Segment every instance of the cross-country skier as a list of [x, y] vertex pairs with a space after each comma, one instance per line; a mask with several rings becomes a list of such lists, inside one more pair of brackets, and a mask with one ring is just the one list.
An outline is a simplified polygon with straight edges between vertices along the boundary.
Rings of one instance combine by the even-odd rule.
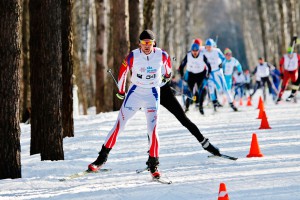
[[[210, 65], [207, 59], [203, 53], [204, 49], [200, 50], [200, 45], [196, 43], [193, 43], [191, 49], [186, 55], [182, 61], [179, 67], [179, 71], [182, 79], [184, 78], [184, 79], [188, 84], [190, 91], [192, 91], [196, 83], [197, 85], [199, 98], [198, 96], [199, 102], [199, 110], [202, 115], [204, 114], [203, 108], [203, 104], [204, 98], [206, 94], [206, 90], [203, 86], [204, 82], [204, 79], [206, 79], [211, 70]], [[188, 111], [190, 103], [190, 101], [186, 99], [186, 111]], [[186, 66], [186, 71], [184, 76], [184, 69]]]
[[227, 47], [224, 51], [224, 54], [226, 59], [223, 61], [222, 66], [227, 87], [229, 91], [232, 89], [232, 80], [234, 69], [236, 68], [238, 73], [239, 72], [242, 73], [242, 67], [240, 63], [237, 59], [232, 56], [232, 51], [228, 48]]
[[222, 52], [213, 47], [214, 43], [215, 42], [211, 39], [207, 39], [205, 45], [206, 50], [204, 54], [207, 58], [211, 66], [211, 71], [209, 75], [208, 83], [209, 93], [214, 106], [214, 108], [215, 112], [218, 105], [217, 100], [214, 89], [218, 89], [220, 91], [224, 92], [229, 102], [231, 108], [235, 111], [237, 111], [237, 109], [233, 103], [233, 100], [227, 88], [223, 72], [222, 68], [221, 70], [222, 65], [221, 65], [225, 58]]
[[291, 99], [295, 97], [295, 94], [296, 92], [299, 88], [299, 84], [297, 81], [299, 74], [298, 68], [300, 67], [300, 56], [293, 52], [293, 48], [291, 47], [290, 46], [287, 50], [287, 54], [284, 54], [280, 61], [280, 70], [283, 77], [281, 89], [278, 96], [277, 102], [281, 101], [281, 98], [284, 92], [284, 91], [287, 87], [289, 81], [291, 78], [293, 92], [290, 96]]
[[[151, 175], [156, 178], [160, 178], [160, 174], [158, 170], [159, 158], [159, 140], [157, 132], [157, 128], [158, 112], [160, 100], [160, 85], [163, 79], [171, 79], [171, 68], [169, 55], [163, 50], [154, 46], [155, 40], [154, 33], [150, 30], [145, 30], [139, 35], [140, 43], [140, 48], [134, 50], [124, 59], [120, 68], [118, 79], [118, 93], [116, 94], [119, 99], [124, 99], [122, 106], [121, 106], [117, 120], [114, 126], [108, 134], [97, 159], [87, 167], [90, 171], [98, 171], [106, 161], [109, 153], [116, 143], [119, 133], [123, 131], [127, 122], [140, 108], [144, 108], [147, 121], [147, 126], [148, 134], [150, 137], [149, 158], [147, 162]], [[125, 86], [127, 74], [130, 70], [132, 74], [131, 79], [131, 84], [125, 98]]]
[[[255, 74], [260, 77], [261, 81], [261, 86], [263, 90], [263, 97], [264, 101], [266, 101], [266, 97], [265, 84], [267, 83], [269, 91], [269, 94], [273, 95], [273, 100], [276, 96], [276, 92], [272, 91], [275, 90], [275, 86], [273, 86], [271, 81], [270, 78], [270, 71], [275, 68], [274, 66], [269, 63], [264, 61], [264, 58], [260, 57], [258, 60], [259, 63], [255, 68], [253, 72], [253, 74]], [[254, 92], [251, 94], [251, 98], [253, 96]]]

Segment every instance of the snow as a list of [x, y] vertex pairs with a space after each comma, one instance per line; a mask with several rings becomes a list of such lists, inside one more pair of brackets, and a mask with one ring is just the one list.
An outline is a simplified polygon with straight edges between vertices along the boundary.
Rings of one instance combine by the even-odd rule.
[[[145, 167], [148, 145], [146, 133], [146, 123], [143, 111], [138, 113], [129, 122], [125, 130], [120, 136], [115, 147], [111, 152], [105, 168], [111, 168], [112, 171], [88, 175], [75, 179], [61, 182], [58, 180], [86, 169], [88, 164], [94, 161], [101, 147], [108, 132], [114, 125], [118, 112], [96, 114], [75, 117], [75, 138], [64, 138], [64, 145], [65, 161], [40, 161], [40, 155], [29, 156], [30, 144], [30, 125], [21, 124], [22, 170], [22, 178], [0, 180], [0, 200], [21, 199], [76, 199], [80, 200], [99, 199], [121, 200], [125, 199], [136, 200], [150, 200], [162, 199], [166, 200], [217, 199], [220, 183], [225, 183], [230, 200], [281, 200], [285, 199], [294, 200], [300, 200], [300, 108], [299, 104], [284, 102], [276, 106], [270, 99], [265, 104], [265, 109], [271, 129], [259, 130], [261, 120], [257, 119], [258, 114], [257, 105], [259, 96], [255, 96], [252, 107], [242, 106], [238, 107], [241, 112], [234, 112], [228, 107], [221, 108], [218, 113], [213, 114], [212, 108], [205, 108], [206, 115], [202, 117], [193, 104], [187, 115], [199, 128], [204, 136], [208, 137], [213, 144], [220, 148], [223, 153], [240, 158], [236, 161], [219, 158], [206, 158], [209, 154], [202, 148], [194, 137], [165, 108], [161, 107], [159, 121], [158, 131], [160, 139], [160, 170], [164, 176], [173, 181], [172, 185], [165, 185], [151, 181], [149, 171], [137, 175], [135, 170]], [[264, 156], [260, 158], [247, 158], [253, 133], [257, 134], [260, 149]], [[89, 112], [94, 114], [94, 108]]]

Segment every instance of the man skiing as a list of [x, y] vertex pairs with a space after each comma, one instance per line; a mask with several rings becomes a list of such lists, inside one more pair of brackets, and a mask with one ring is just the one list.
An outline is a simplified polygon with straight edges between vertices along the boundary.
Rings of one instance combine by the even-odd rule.
[[291, 78], [292, 86], [292, 90], [293, 90], [290, 96], [288, 97], [291, 99], [295, 97], [295, 94], [296, 92], [299, 88], [299, 84], [297, 81], [299, 74], [298, 68], [300, 68], [300, 56], [293, 52], [293, 48], [291, 47], [290, 46], [287, 50], [287, 54], [286, 54], [281, 58], [280, 63], [280, 71], [282, 76], [282, 84], [281, 89], [278, 96], [277, 103], [282, 100], [281, 99], [285, 89], [287, 88], [288, 82]]
[[235, 67], [237, 70], [237, 72], [242, 73], [242, 67], [240, 63], [237, 59], [232, 56], [232, 51], [228, 48], [227, 47], [224, 51], [224, 54], [226, 59], [223, 61], [222, 66], [227, 87], [229, 91], [232, 89], [232, 80], [233, 74]]
[[[155, 40], [154, 33], [150, 30], [145, 30], [139, 35], [140, 43], [140, 48], [134, 50], [124, 59], [120, 68], [118, 79], [118, 86], [119, 92], [115, 95], [120, 99], [124, 99], [122, 106], [121, 106], [117, 120], [114, 126], [109, 133], [96, 160], [87, 167], [91, 171], [96, 171], [100, 169], [107, 160], [108, 155], [110, 151], [114, 146], [117, 140], [119, 133], [123, 131], [127, 122], [140, 108], [144, 108], [147, 121], [147, 128], [150, 141], [149, 154], [149, 158], [147, 162], [151, 175], [155, 178], [159, 178], [160, 174], [158, 170], [159, 158], [159, 140], [157, 132], [157, 124], [160, 99], [160, 85], [163, 80], [171, 79], [171, 68], [169, 55], [163, 50], [154, 46]], [[125, 98], [125, 86], [127, 74], [130, 70], [132, 74], [131, 79], [131, 83]]]
[[222, 68], [221, 70], [222, 65], [221, 65], [225, 58], [222, 52], [213, 47], [214, 43], [215, 42], [211, 39], [207, 39], [205, 45], [206, 50], [204, 54], [207, 58], [211, 66], [211, 70], [208, 81], [208, 85], [210, 96], [214, 106], [214, 110], [216, 111], [217, 106], [218, 108], [218, 103], [217, 98], [215, 94], [215, 89], [217, 89], [225, 93], [229, 102], [231, 108], [235, 111], [237, 111], [237, 109], [233, 103], [232, 97], [231, 96], [226, 85], [225, 79], [224, 76]]
[[[260, 76], [261, 82], [261, 86], [263, 90], [263, 96], [264, 102], [266, 99], [265, 84], [267, 83], [269, 91], [269, 94], [273, 95], [273, 100], [275, 96], [276, 98], [276, 92], [273, 91], [276, 89], [272, 87], [274, 87], [270, 79], [270, 71], [275, 68], [274, 66], [269, 63], [264, 61], [264, 58], [260, 57], [258, 60], [259, 63], [255, 68], [253, 72], [253, 74], [256, 74], [259, 78]], [[255, 92], [253, 90], [253, 93], [251, 94], [251, 98]]]
[[[199, 98], [198, 96], [199, 102], [199, 110], [202, 115], [204, 114], [203, 108], [203, 104], [204, 98], [206, 94], [206, 89], [203, 87], [204, 81], [207, 77], [211, 69], [210, 65], [207, 59], [203, 53], [204, 49], [200, 51], [200, 45], [196, 43], [193, 43], [191, 49], [186, 55], [182, 61], [179, 67], [179, 71], [182, 79], [184, 78], [184, 79], [188, 84], [190, 91], [192, 91], [196, 83], [197, 85]], [[186, 111], [188, 111], [190, 103], [190, 101], [186, 99]], [[186, 66], [186, 71], [184, 76], [184, 69]]]

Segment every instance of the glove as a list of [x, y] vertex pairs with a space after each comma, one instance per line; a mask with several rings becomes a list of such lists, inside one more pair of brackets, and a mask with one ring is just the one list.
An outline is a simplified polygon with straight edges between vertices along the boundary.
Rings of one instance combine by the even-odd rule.
[[120, 98], [118, 99], [123, 100], [125, 95], [124, 94], [116, 93], [117, 98]]
[[241, 72], [236, 73], [239, 75], [241, 75]]
[[280, 75], [281, 80], [282, 79], [284, 78], [284, 74], [282, 72]]
[[202, 147], [209, 152], [214, 155], [218, 156], [222, 155], [221, 154], [218, 148], [214, 147], [209, 141], [207, 138], [203, 138], [205, 139], [201, 142]]
[[171, 73], [167, 74], [163, 74], [162, 77], [162, 82], [164, 83], [168, 82], [171, 78]]

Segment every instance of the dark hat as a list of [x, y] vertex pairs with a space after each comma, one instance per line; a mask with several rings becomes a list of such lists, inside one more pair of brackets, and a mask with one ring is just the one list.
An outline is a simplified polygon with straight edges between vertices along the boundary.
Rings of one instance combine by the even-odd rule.
[[139, 39], [142, 40], [147, 39], [154, 40], [155, 38], [154, 34], [151, 30], [147, 29], [148, 30], [144, 30], [140, 35]]

